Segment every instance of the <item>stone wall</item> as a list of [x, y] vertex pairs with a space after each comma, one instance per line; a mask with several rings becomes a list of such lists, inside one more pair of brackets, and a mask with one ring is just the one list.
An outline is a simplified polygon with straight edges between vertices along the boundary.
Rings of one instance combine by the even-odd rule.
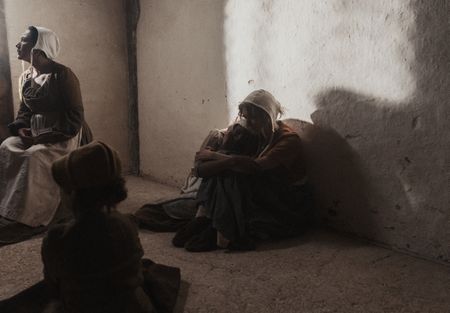
[[138, 76], [140, 128], [141, 168], [142, 172], [166, 183], [181, 185], [192, 165], [194, 155], [209, 130], [213, 128], [224, 128], [229, 120], [227, 106], [223, 33], [224, 1], [220, 0], [211, 1], [185, 0], [142, 0], [141, 5], [141, 15], [138, 27]]
[[9, 56], [7, 42], [6, 26], [4, 12], [4, 6], [3, 1], [0, 1], [0, 142], [7, 138], [9, 134], [6, 126], [13, 120], [13, 106], [11, 88]]
[[227, 82], [230, 107], [254, 88], [265, 88], [272, 91], [287, 108], [287, 117], [298, 118], [315, 123], [305, 136], [308, 153], [309, 174], [316, 187], [317, 200], [323, 218], [333, 227], [365, 237], [396, 249], [407, 251], [440, 261], [450, 261], [450, 229], [450, 148], [449, 101], [450, 79], [450, 26], [448, 22], [449, 2], [444, 0], [424, 1], [373, 1], [351, 0], [315, 1], [232, 1], [226, 7]]

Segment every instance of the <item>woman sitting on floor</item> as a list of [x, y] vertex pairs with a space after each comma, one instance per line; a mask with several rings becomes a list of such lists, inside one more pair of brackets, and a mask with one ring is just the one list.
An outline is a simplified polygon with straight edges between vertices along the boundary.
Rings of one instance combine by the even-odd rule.
[[[139, 224], [139, 227], [153, 231], [160, 232], [174, 232], [182, 228], [194, 218], [196, 214], [198, 205], [197, 194], [202, 178], [197, 177], [191, 172], [188, 176], [180, 194], [152, 203], [147, 204], [143, 206], [135, 213], [135, 217]], [[217, 151], [226, 154], [237, 154], [255, 157], [258, 146], [258, 139], [256, 135], [251, 133], [244, 125], [244, 121], [239, 121], [224, 129], [210, 131], [210, 132], [201, 145], [200, 150], [204, 148]], [[176, 246], [185, 244], [177, 244], [177, 239], [173, 239]]]
[[307, 183], [302, 153], [302, 147], [300, 137], [285, 124], [277, 119], [282, 112], [279, 102], [266, 90], [257, 90], [248, 95], [239, 106], [239, 116], [242, 122], [251, 133], [256, 136], [257, 150], [255, 157], [236, 154], [227, 154], [209, 149], [204, 149], [196, 153], [196, 171], [198, 176], [204, 178], [198, 193], [198, 199], [201, 204], [196, 218], [177, 232], [173, 240], [175, 246], [184, 247], [189, 251], [206, 251], [223, 248], [246, 250], [254, 248], [254, 241], [272, 238], [281, 238], [300, 234], [311, 221], [313, 204], [311, 186]]

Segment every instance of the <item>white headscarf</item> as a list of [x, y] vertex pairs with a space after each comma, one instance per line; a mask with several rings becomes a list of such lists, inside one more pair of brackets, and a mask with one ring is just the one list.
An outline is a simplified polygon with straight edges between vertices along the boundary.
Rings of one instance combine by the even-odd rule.
[[57, 35], [51, 30], [44, 27], [38, 26], [34, 26], [38, 32], [38, 36], [37, 41], [35, 45], [31, 50], [39, 50], [43, 51], [48, 58], [53, 60], [59, 55], [60, 47], [59, 39]]
[[283, 114], [283, 110], [280, 104], [271, 93], [263, 89], [259, 89], [252, 92], [241, 102], [244, 103], [248, 103], [253, 105], [265, 111], [269, 116], [271, 120], [272, 126], [272, 132], [277, 128], [276, 120]]
[[275, 98], [271, 93], [263, 89], [259, 89], [252, 92], [240, 103], [242, 104], [247, 103], [255, 106], [261, 109], [266, 112], [269, 116], [271, 121], [272, 131], [267, 141], [259, 154], [260, 157], [266, 152], [273, 140], [275, 131], [278, 127], [276, 122], [278, 118], [282, 115], [284, 110], [279, 102]]
[[[31, 50], [31, 65], [28, 69], [31, 71], [31, 75], [33, 78], [33, 71], [35, 71], [33, 64], [33, 50], [39, 50], [44, 52], [47, 58], [52, 60], [56, 58], [59, 54], [60, 49], [60, 45], [58, 36], [51, 30], [44, 27], [38, 26], [33, 26], [37, 31], [38, 34], [36, 43]], [[19, 79], [19, 97], [22, 102], [22, 87], [24, 82], [25, 76], [24, 77], [25, 69], [25, 64], [22, 60], [22, 74]], [[32, 83], [34, 86], [34, 82], [32, 79]]]

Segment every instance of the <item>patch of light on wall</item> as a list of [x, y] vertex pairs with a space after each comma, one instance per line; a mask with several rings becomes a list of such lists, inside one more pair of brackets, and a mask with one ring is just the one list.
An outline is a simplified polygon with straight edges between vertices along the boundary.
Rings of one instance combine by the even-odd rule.
[[378, 97], [393, 105], [399, 105], [413, 94], [415, 89], [415, 81], [410, 69], [414, 59], [413, 48], [408, 37], [414, 26], [414, 16], [404, 0], [357, 1], [336, 0], [326, 1], [306, 0], [302, 1], [294, 0], [275, 1], [271, 0], [228, 0], [225, 9], [225, 23], [224, 27], [225, 53], [227, 68], [227, 93], [230, 110], [230, 121], [234, 118], [237, 104], [253, 89], [264, 88], [272, 92], [287, 109], [287, 116], [310, 120], [310, 114], [316, 110], [315, 96], [321, 92], [333, 88], [340, 88], [373, 97]]

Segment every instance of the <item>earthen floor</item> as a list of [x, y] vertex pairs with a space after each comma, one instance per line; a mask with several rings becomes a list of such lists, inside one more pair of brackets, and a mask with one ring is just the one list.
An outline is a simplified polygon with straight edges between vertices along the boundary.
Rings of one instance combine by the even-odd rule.
[[[450, 266], [438, 264], [375, 246], [328, 230], [320, 229], [298, 238], [276, 243], [267, 243], [258, 247], [256, 251], [241, 253], [227, 253], [220, 251], [193, 254], [172, 246], [170, 242], [172, 234], [141, 231], [140, 235], [146, 256], [157, 262], [180, 267], [183, 281], [176, 312], [295, 312], [314, 313], [337, 312], [348, 313], [355, 312], [391, 312], [450, 313]], [[42, 279], [42, 267], [40, 256], [41, 236], [25, 242], [0, 248], [0, 300], [8, 297]], [[146, 202], [177, 193], [176, 189], [141, 178], [127, 177], [129, 197], [119, 208], [124, 212], [133, 212]]]

